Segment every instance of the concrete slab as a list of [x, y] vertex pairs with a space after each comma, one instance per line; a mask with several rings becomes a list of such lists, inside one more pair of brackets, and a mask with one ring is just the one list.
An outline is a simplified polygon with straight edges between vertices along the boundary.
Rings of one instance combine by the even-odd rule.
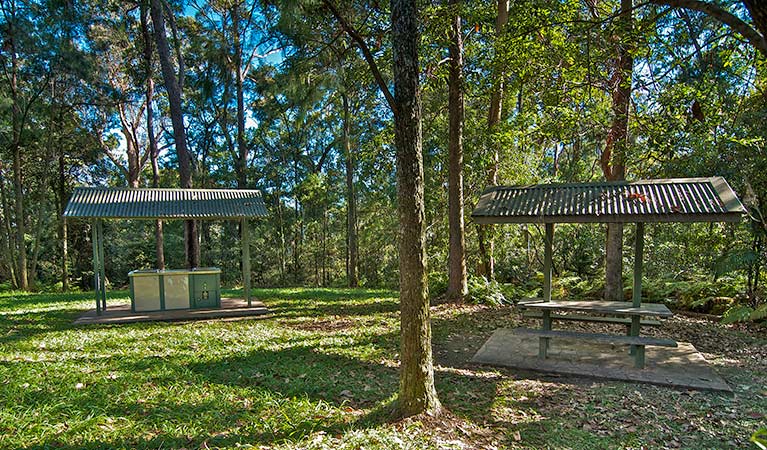
[[544, 360], [538, 358], [538, 338], [514, 334], [514, 329], [497, 329], [472, 359], [472, 363], [509, 367], [529, 370], [625, 381], [630, 381], [698, 390], [732, 392], [731, 388], [717, 375], [698, 351], [690, 343], [679, 343], [677, 348], [659, 347], [646, 347], [646, 369], [637, 369], [633, 367], [633, 358], [628, 354], [629, 346], [609, 345], [551, 339], [548, 358]]
[[129, 304], [122, 304], [108, 305], [108, 309], [99, 316], [95, 309], [88, 311], [74, 321], [74, 325], [99, 324], [120, 324], [153, 321], [188, 321], [227, 318], [239, 318], [269, 314], [270, 312], [262, 302], [253, 300], [251, 307], [247, 307], [247, 300], [240, 298], [221, 298], [221, 308], [203, 309], [192, 309], [146, 312], [132, 312]]

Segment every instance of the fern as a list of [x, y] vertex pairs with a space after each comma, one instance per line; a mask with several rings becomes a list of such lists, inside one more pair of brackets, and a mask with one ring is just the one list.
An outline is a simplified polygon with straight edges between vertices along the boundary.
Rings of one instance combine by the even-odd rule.
[[745, 268], [757, 261], [759, 257], [758, 253], [751, 250], [734, 250], [720, 258], [719, 257], [715, 263], [715, 272], [719, 275], [721, 275]]
[[724, 314], [722, 318], [722, 323], [727, 324], [749, 320], [752, 313], [753, 309], [747, 306], [741, 305], [735, 305], [727, 310]]
[[761, 320], [767, 318], [767, 303], [765, 303], [758, 307], [752, 312], [750, 316], [750, 320], [755, 321]]

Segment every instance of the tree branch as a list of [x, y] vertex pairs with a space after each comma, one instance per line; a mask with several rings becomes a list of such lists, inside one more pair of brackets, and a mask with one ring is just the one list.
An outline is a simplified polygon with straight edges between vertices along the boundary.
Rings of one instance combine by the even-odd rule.
[[651, 4], [662, 5], [699, 11], [727, 25], [739, 33], [755, 48], [767, 58], [767, 39], [751, 26], [730, 12], [715, 4], [697, 0], [650, 0]]
[[328, 8], [344, 30], [355, 42], [360, 49], [366, 62], [367, 62], [375, 79], [388, 103], [393, 113], [396, 114], [396, 105], [395, 100], [376, 63], [373, 55], [362, 36], [351, 26], [341, 14], [339, 10], [331, 0], [323, 0], [323, 4]]

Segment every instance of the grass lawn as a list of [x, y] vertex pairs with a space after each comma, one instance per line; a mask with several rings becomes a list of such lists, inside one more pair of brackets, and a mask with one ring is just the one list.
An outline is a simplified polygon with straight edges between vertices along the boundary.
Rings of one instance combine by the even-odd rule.
[[[441, 305], [432, 309], [438, 393], [449, 413], [444, 418], [392, 421], [389, 412], [397, 390], [398, 306], [395, 292], [380, 290], [306, 289], [255, 290], [273, 312], [269, 317], [243, 320], [74, 327], [71, 322], [92, 304], [92, 294], [34, 294], [0, 293], [0, 448], [472, 448], [749, 448], [748, 435], [767, 424], [767, 340], [763, 332], [677, 316], [662, 327], [661, 332], [697, 346], [735, 390], [735, 395], [682, 391], [645, 385], [556, 376], [472, 366], [467, 362], [494, 329], [520, 321], [506, 309]], [[128, 301], [126, 292], [111, 292], [109, 302]]]

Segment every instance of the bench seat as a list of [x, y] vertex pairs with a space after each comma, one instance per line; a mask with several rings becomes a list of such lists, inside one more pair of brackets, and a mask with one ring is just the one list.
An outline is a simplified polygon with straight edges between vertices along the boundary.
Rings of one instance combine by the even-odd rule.
[[[618, 324], [630, 326], [631, 324], [631, 318], [623, 317], [602, 317], [578, 315], [571, 315], [555, 314], [551, 313], [551, 320], [575, 321], [614, 324]], [[543, 315], [542, 311], [527, 311], [522, 314], [524, 318], [542, 319]], [[643, 319], [639, 322], [641, 326], [660, 326], [662, 322], [652, 319]]]
[[562, 338], [591, 341], [608, 344], [626, 345], [649, 346], [677, 347], [677, 342], [670, 339], [641, 336], [629, 336], [615, 335], [556, 330], [541, 330], [525, 328], [516, 328], [515, 334], [541, 337], [546, 338]]

